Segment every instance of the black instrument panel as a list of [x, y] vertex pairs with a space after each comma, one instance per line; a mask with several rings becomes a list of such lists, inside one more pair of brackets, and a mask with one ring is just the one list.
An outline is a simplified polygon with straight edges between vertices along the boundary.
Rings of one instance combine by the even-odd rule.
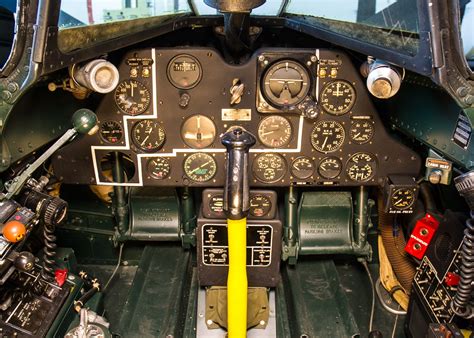
[[116, 185], [111, 173], [113, 154], [119, 152], [127, 174], [121, 185], [140, 186], [223, 186], [225, 171], [225, 149], [220, 142], [220, 135], [233, 126], [242, 126], [257, 137], [257, 144], [250, 149], [251, 186], [285, 186], [293, 184], [332, 186], [382, 185], [386, 176], [395, 174], [417, 176], [421, 162], [417, 154], [388, 135], [369, 97], [365, 84], [347, 56], [342, 52], [323, 49], [264, 49], [257, 51], [247, 63], [242, 65], [230, 65], [223, 60], [216, 50], [207, 48], [148, 49], [129, 52], [118, 67], [121, 79], [115, 91], [104, 96], [97, 110], [100, 123], [100, 132], [93, 136], [83, 138], [61, 149], [53, 158], [55, 173], [67, 183]]

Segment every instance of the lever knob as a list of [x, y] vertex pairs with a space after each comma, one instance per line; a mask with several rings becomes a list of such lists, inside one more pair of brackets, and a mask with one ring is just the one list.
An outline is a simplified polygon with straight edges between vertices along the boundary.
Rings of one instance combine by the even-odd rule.
[[83, 134], [87, 134], [91, 135], [97, 132], [98, 128], [97, 121], [97, 117], [95, 113], [88, 109], [83, 108], [78, 110], [73, 114], [72, 119], [72, 123], [74, 128], [78, 133]]

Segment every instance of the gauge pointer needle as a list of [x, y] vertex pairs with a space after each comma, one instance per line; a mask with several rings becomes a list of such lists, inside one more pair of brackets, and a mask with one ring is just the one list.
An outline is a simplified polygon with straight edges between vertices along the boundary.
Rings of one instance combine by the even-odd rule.
[[322, 149], [324, 149], [328, 140], [328, 137], [326, 137], [321, 148]]
[[195, 172], [200, 169], [201, 169], [210, 163], [212, 162], [210, 161], [209, 161], [205, 163], [198, 167], [197, 167], [190, 172], [191, 174]]
[[144, 145], [150, 136], [151, 135], [147, 135], [143, 141], [141, 142], [141, 146], [145, 146]]

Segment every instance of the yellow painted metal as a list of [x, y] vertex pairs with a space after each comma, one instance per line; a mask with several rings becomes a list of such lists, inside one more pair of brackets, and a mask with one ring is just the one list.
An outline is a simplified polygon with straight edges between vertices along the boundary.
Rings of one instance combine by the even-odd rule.
[[247, 293], [248, 285], [246, 265], [246, 218], [235, 220], [228, 219], [228, 235], [229, 257], [229, 266], [227, 283], [228, 293], [227, 305], [228, 315], [228, 338], [245, 338], [247, 329]]

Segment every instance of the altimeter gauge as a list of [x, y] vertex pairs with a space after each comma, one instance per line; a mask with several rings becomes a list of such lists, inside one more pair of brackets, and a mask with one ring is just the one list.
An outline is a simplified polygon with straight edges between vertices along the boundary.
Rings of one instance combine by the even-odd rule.
[[258, 135], [260, 142], [264, 145], [268, 147], [276, 148], [280, 148], [284, 147], [288, 145], [291, 139], [292, 135], [292, 126], [290, 122], [287, 118], [277, 115], [269, 116], [262, 119], [259, 125], [258, 130]]
[[150, 102], [150, 93], [148, 89], [140, 82], [135, 80], [125, 80], [116, 87], [114, 96], [116, 104], [121, 111], [126, 114], [135, 116], [141, 114], [145, 112], [149, 106]]
[[335, 115], [343, 115], [350, 111], [356, 100], [356, 95], [354, 87], [349, 83], [345, 81], [340, 80], [336, 80], [327, 84], [323, 89], [321, 93], [320, 103], [325, 111], [330, 114]]

